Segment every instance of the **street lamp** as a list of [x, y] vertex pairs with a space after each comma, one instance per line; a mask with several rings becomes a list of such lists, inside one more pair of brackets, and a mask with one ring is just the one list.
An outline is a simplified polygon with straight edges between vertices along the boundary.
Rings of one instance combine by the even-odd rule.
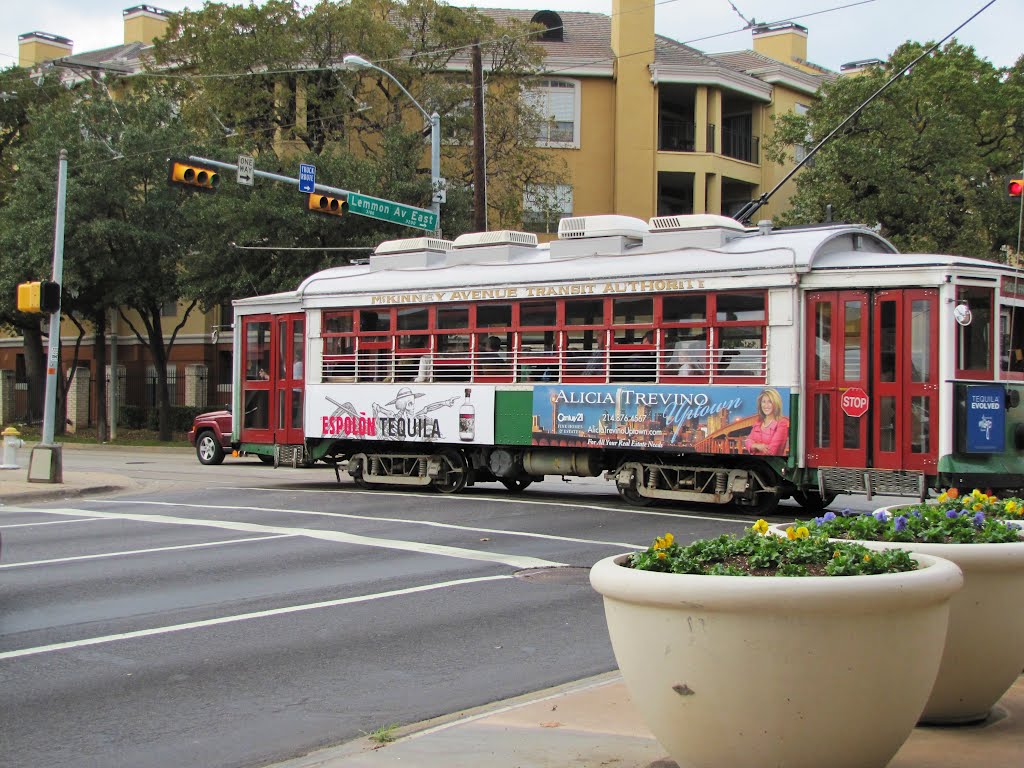
[[391, 79], [419, 110], [427, 120], [430, 126], [431, 136], [431, 175], [432, 201], [431, 208], [436, 218], [436, 226], [435, 235], [439, 238], [441, 234], [440, 219], [440, 204], [443, 194], [440, 188], [441, 179], [440, 174], [440, 118], [438, 113], [429, 114], [396, 77], [386, 70], [355, 54], [348, 54], [343, 57], [343, 62], [346, 66], [354, 68], [366, 68], [376, 70]]

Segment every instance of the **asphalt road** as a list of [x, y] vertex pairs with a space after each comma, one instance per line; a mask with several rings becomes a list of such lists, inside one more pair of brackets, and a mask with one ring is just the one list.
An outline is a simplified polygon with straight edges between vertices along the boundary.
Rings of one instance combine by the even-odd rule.
[[[743, 529], [751, 520], [716, 510], [642, 510], [624, 506], [604, 480], [545, 481], [516, 497], [497, 485], [484, 485], [457, 496], [360, 490], [347, 481], [338, 486], [331, 469], [272, 469], [252, 460], [229, 461], [219, 467], [201, 467], [190, 453], [67, 450], [65, 468], [114, 470], [141, 482], [141, 492], [0, 510], [4, 549], [0, 570], [0, 764], [26, 766], [224, 767], [265, 765], [392, 725], [412, 723], [615, 669], [599, 596], [588, 587], [587, 568], [600, 558], [645, 545], [668, 530], [683, 540]], [[777, 519], [791, 518], [798, 508], [788, 506]]]

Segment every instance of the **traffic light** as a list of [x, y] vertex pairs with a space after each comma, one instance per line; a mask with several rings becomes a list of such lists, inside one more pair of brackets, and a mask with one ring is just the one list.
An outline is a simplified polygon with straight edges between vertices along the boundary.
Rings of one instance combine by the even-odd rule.
[[17, 290], [17, 307], [19, 311], [30, 313], [54, 313], [60, 310], [61, 290], [59, 283], [49, 281], [36, 281], [19, 284]]
[[1024, 178], [1019, 178], [1009, 177], [1006, 183], [1007, 196], [1011, 199], [1020, 200], [1024, 194]]
[[348, 205], [346, 201], [340, 198], [330, 196], [319, 193], [311, 193], [307, 195], [307, 209], [313, 211], [329, 215], [337, 216], [341, 216], [348, 210]]
[[169, 163], [169, 183], [202, 191], [215, 192], [220, 182], [219, 174], [216, 169], [189, 161], [176, 160], [172, 159]]

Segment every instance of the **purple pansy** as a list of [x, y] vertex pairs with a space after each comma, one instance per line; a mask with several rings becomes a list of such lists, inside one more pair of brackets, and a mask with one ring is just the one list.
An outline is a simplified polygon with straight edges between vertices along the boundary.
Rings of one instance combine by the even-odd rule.
[[946, 510], [945, 516], [950, 519], [954, 519], [960, 515], [960, 512], [956, 510]]
[[986, 518], [985, 514], [981, 511], [977, 511], [973, 517], [973, 523], [976, 527], [980, 528], [984, 525]]
[[887, 522], [887, 516], [885, 510], [877, 510], [872, 513], [875, 519], [881, 522]]
[[908, 519], [905, 515], [900, 515], [895, 518], [895, 529], [897, 532], [904, 531], [906, 528], [908, 523]]
[[836, 514], [828, 510], [823, 516], [823, 521], [831, 521], [836, 519]]

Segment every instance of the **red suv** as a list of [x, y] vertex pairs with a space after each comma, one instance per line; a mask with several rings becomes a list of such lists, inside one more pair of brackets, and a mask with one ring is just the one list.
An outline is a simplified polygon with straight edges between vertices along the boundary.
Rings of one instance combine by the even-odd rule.
[[226, 454], [232, 450], [231, 438], [232, 428], [232, 419], [231, 412], [227, 410], [219, 410], [200, 414], [195, 417], [192, 427], [188, 434], [189, 441], [195, 447], [198, 460], [205, 465], [214, 465], [222, 463]]

